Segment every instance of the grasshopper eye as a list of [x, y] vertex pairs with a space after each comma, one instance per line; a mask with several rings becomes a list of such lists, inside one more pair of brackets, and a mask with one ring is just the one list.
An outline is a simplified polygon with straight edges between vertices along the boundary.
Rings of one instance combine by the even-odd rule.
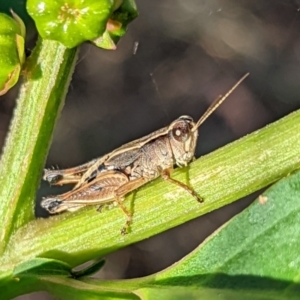
[[172, 130], [172, 136], [179, 142], [185, 142], [188, 138], [190, 134], [191, 128], [190, 129], [190, 124], [186, 122], [180, 122], [174, 126]]

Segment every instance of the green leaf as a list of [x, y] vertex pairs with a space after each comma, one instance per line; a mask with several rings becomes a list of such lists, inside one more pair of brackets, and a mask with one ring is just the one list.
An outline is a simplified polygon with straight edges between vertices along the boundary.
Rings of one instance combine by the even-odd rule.
[[[299, 235], [299, 208], [300, 172], [284, 179], [266, 193], [260, 200], [231, 221], [228, 225], [214, 235], [196, 250], [181, 261], [163, 272], [141, 279], [117, 281], [76, 280], [62, 276], [37, 275], [31, 272], [18, 283], [11, 281], [24, 292], [30, 283], [35, 289], [50, 291], [56, 296], [67, 300], [72, 294], [77, 299], [92, 298], [113, 299], [156, 299], [160, 294], [166, 299], [200, 298], [205, 299], [221, 297], [224, 299], [287, 299], [298, 299], [300, 290], [299, 285], [299, 261], [297, 256]], [[150, 223], [158, 221], [158, 229], [169, 227], [174, 221], [182, 222], [183, 218], [188, 218], [223, 204], [222, 200], [245, 192], [245, 183], [248, 187], [247, 192], [275, 180], [281, 174], [299, 166], [299, 146], [300, 141], [298, 128], [300, 113], [296, 112], [269, 126], [194, 162], [189, 173], [194, 175], [192, 184], [202, 182], [199, 186], [204, 187], [206, 201], [201, 207], [192, 199], [185, 197], [184, 201], [177, 201], [182, 192], [178, 188], [159, 181], [140, 190], [153, 190], [153, 185], [157, 185], [156, 192], [160, 190], [160, 201], [139, 198], [141, 202], [136, 205], [136, 222], [140, 222], [140, 228], [137, 223], [128, 237], [121, 237], [117, 229], [121, 227], [123, 222], [117, 217], [120, 212], [115, 209], [99, 215], [91, 208], [74, 214], [58, 216], [59, 222], [55, 219], [33, 221], [16, 233], [3, 257], [1, 266], [7, 283], [5, 270], [13, 265], [36, 256], [55, 257], [68, 262], [71, 267], [95, 255], [102, 255], [143, 236], [145, 229], [147, 234], [154, 233]], [[161, 200], [161, 196], [171, 192], [178, 192], [176, 199], [170, 203]], [[183, 180], [185, 173], [178, 169], [174, 177]], [[161, 216], [167, 216], [166, 212], [170, 213], [168, 219], [161, 223]], [[286, 151], [280, 151], [282, 146]], [[150, 209], [153, 204], [155, 209]]]
[[[300, 221], [300, 171], [295, 174], [287, 177], [281, 180], [265, 192], [251, 206], [234, 218], [224, 227], [207, 240], [205, 243], [181, 262], [156, 277], [156, 280], [165, 280], [179, 276], [187, 277], [209, 274], [215, 274], [219, 273], [231, 276], [254, 276], [275, 279], [291, 283], [300, 283], [300, 261], [299, 257]], [[210, 285], [216, 281], [213, 277], [205, 279], [205, 285]]]
[[123, 29], [124, 28], [138, 16], [138, 13], [136, 4], [134, 0], [123, 0], [122, 4], [114, 11], [111, 17], [111, 19], [119, 22], [123, 25]]
[[[201, 204], [179, 187], [171, 184], [160, 179], [153, 181], [127, 197], [124, 203], [133, 211], [133, 220], [130, 233], [125, 236], [119, 235], [126, 219], [120, 208], [116, 207], [110, 210], [101, 213], [97, 212], [95, 207], [84, 208], [72, 213], [66, 213], [45, 219], [34, 220], [18, 230], [12, 238], [3, 260], [16, 264], [33, 257], [46, 257], [62, 260], [74, 267], [89, 260], [105, 255], [117, 249], [161, 232], [230, 203], [264, 187], [279, 179], [300, 166], [299, 156], [300, 140], [299, 124], [300, 120], [300, 110], [282, 119], [229, 145], [198, 159], [185, 169], [178, 169], [171, 175], [176, 179], [190, 184], [205, 201]], [[7, 268], [3, 262], [2, 269]]]
[[0, 11], [9, 15], [10, 15], [12, 10], [16, 13], [17, 13], [19, 17], [21, 17], [25, 24], [28, 25], [31, 20], [26, 10], [26, 1], [28, 0], [4, 0], [0, 1]]
[[112, 288], [132, 291], [143, 299], [259, 299], [263, 300], [270, 299], [298, 299], [300, 291], [300, 261], [299, 257], [300, 219], [300, 171], [281, 180], [265, 192], [249, 207], [231, 220], [195, 250], [177, 263], [163, 271], [153, 275], [139, 279], [129, 280], [100, 282], [88, 281], [89, 283], [98, 284], [107, 289]]
[[65, 275], [70, 276], [71, 274], [71, 270], [70, 266], [65, 263], [61, 261], [51, 259], [41, 258], [35, 258], [33, 259], [22, 263], [15, 268], [13, 276], [16, 277], [28, 276], [47, 275]]
[[42, 275], [40, 271], [38, 275], [30, 272], [27, 274], [22, 276], [12, 277], [9, 281], [1, 282], [0, 280], [1, 296], [1, 300], [11, 299], [22, 294], [37, 291], [47, 291], [54, 296], [60, 299], [68, 299], [77, 300], [96, 299], [110, 300], [117, 299], [128, 299], [137, 300], [140, 298], [131, 291], [117, 286], [116, 288], [112, 287], [102, 287], [100, 281], [84, 281], [73, 279], [65, 275], [53, 275], [49, 274]]
[[9, 274], [4, 274], [0, 278], [1, 300], [7, 299], [11, 299], [22, 294], [31, 292], [36, 291], [45, 290], [45, 288], [39, 279], [43, 276], [52, 276], [56, 278], [65, 277], [71, 277], [71, 269], [68, 265], [63, 262], [56, 260], [41, 258], [34, 258], [34, 259], [24, 262], [14, 268], [13, 272]]
[[[150, 285], [146, 288], [142, 288], [135, 291], [135, 294], [139, 295], [142, 300], [154, 300], [158, 299], [169, 300], [186, 300], [184, 299], [193, 300], [209, 300], [213, 299], [222, 300], [284, 300], [287, 298], [285, 296], [281, 296], [274, 292], [265, 291], [265, 292], [245, 290], [241, 291], [237, 291], [233, 289], [202, 288], [193, 288], [179, 287], [169, 286], [164, 288], [156, 286], [152, 287]], [[289, 298], [291, 300], [297, 300], [299, 295], [295, 295]]]
[[45, 288], [48, 291], [54, 296], [61, 299], [83, 300], [90, 299], [101, 299], [105, 300], [122, 299], [138, 300], [140, 298], [132, 292], [128, 290], [118, 287], [114, 288], [114, 287], [107, 288], [101, 286], [101, 281], [83, 281], [66, 278], [60, 277], [62, 278], [51, 276], [40, 276], [41, 283]]
[[242, 299], [244, 291], [258, 291], [267, 298], [270, 293], [277, 294], [278, 299], [298, 298], [300, 290], [300, 261], [299, 257], [300, 219], [300, 172], [281, 180], [267, 191], [248, 208], [230, 221], [220, 230], [210, 237], [199, 247], [186, 257], [166, 270], [155, 275], [148, 277], [149, 281], [153, 280], [152, 284], [165, 287], [208, 287], [236, 291]]
[[25, 32], [25, 27], [22, 21], [16, 14], [12, 12], [14, 19], [5, 14], [0, 13], [0, 75], [0, 95], [4, 94], [16, 84], [19, 78], [20, 74], [25, 58], [25, 50], [24, 46]]
[[49, 39], [58, 41], [67, 47], [72, 48], [85, 41], [91, 40], [103, 34], [105, 30], [107, 21], [113, 9], [114, 2], [110, 0], [55, 0], [57, 1], [49, 0], [27, 0], [27, 9], [30, 15], [34, 20], [40, 35], [45, 39]]
[[120, 6], [114, 11], [107, 23], [106, 29], [104, 33], [99, 37], [91, 41], [98, 47], [111, 50], [116, 50], [116, 45], [120, 38], [126, 33], [127, 29], [127, 25], [132, 21], [138, 16], [137, 8], [135, 2], [132, 0], [124, 0]]
[[[109, 50], [116, 50], [116, 43], [113, 39], [109, 31], [108, 30], [104, 30], [106, 31], [99, 37], [93, 40], [92, 43], [96, 46], [100, 48], [101, 48]], [[109, 19], [108, 22], [108, 24], [110, 24], [112, 23]], [[119, 26], [121, 26], [121, 24], [116, 24]]]

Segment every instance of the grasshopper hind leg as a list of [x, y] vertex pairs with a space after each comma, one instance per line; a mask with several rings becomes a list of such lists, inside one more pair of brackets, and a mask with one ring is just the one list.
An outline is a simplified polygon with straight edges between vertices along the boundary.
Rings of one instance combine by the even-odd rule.
[[94, 180], [71, 191], [57, 196], [51, 196], [42, 200], [41, 205], [44, 208], [52, 214], [61, 212], [65, 210], [70, 211], [76, 210], [83, 206], [92, 205], [100, 205], [100, 209], [110, 203], [120, 207], [127, 217], [125, 224], [121, 231], [122, 236], [127, 233], [132, 220], [132, 214], [126, 207], [123, 202], [124, 197], [129, 193], [147, 182], [146, 178], [138, 178], [130, 181], [126, 174], [115, 170], [103, 173], [102, 175], [95, 178]]
[[44, 180], [49, 182], [52, 185], [58, 185], [71, 184], [75, 184], [79, 181], [82, 176], [83, 172], [76, 172], [78, 173], [72, 172], [72, 173], [67, 170], [59, 170], [45, 169], [44, 172], [43, 178]]
[[61, 205], [63, 202], [64, 201], [53, 198], [46, 198], [42, 200], [41, 205], [44, 208], [50, 213], [54, 213], [58, 212], [57, 210]]
[[54, 185], [59, 184], [59, 182], [63, 179], [63, 175], [60, 170], [57, 170], [45, 169], [43, 179], [47, 181], [51, 184]]
[[62, 212], [67, 210], [72, 212], [77, 210], [84, 206], [85, 205], [71, 204], [67, 203], [64, 201], [54, 197], [53, 198], [49, 197], [48, 198], [44, 198], [41, 203], [41, 206], [45, 209], [51, 214], [54, 214]]
[[44, 172], [43, 179], [47, 181], [52, 185], [74, 184], [78, 183], [80, 180], [82, 176], [90, 167], [92, 165], [96, 162], [93, 160], [87, 163], [73, 168], [65, 169], [44, 169]]
[[129, 227], [132, 219], [132, 215], [122, 202], [125, 195], [137, 187], [141, 185], [141, 181], [129, 181], [128, 176], [121, 172], [115, 170], [106, 172], [100, 176], [97, 177], [90, 182], [66, 193], [55, 196], [46, 197], [42, 200], [41, 205], [44, 208], [51, 214], [59, 213], [66, 210], [71, 211], [77, 210], [81, 207], [89, 205], [99, 205], [102, 207], [111, 204], [115, 204], [120, 207], [127, 217], [125, 225], [122, 230], [122, 234], [127, 233]]

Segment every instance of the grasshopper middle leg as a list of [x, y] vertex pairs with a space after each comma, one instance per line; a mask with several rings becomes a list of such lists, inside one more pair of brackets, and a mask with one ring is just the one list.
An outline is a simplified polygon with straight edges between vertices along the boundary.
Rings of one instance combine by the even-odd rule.
[[123, 185], [118, 188], [115, 192], [115, 200], [120, 207], [127, 216], [127, 220], [125, 224], [125, 225], [121, 231], [121, 234], [124, 235], [127, 233], [132, 220], [132, 216], [131, 212], [127, 210], [127, 209], [122, 202], [122, 198], [127, 194], [132, 191], [138, 188], [147, 182], [146, 178], [141, 177], [134, 180], [130, 181]]

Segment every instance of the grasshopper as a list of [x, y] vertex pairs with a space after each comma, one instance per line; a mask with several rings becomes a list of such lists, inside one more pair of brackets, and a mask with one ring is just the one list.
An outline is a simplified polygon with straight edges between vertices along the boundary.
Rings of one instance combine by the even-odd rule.
[[247, 73], [223, 96], [219, 96], [196, 123], [190, 116], [183, 115], [167, 126], [141, 138], [128, 143], [101, 157], [93, 160], [85, 164], [72, 168], [60, 170], [45, 169], [43, 179], [54, 185], [75, 184], [73, 190], [60, 195], [47, 197], [42, 200], [41, 206], [46, 209], [49, 213], [53, 214], [65, 211], [74, 211], [84, 206], [91, 205], [100, 205], [101, 208], [104, 204], [112, 203], [120, 207], [127, 217], [125, 225], [121, 231], [122, 234], [126, 234], [132, 220], [132, 213], [124, 206], [123, 201], [125, 195], [160, 176], [167, 181], [181, 187], [199, 202], [203, 202], [202, 198], [198, 196], [194, 190], [185, 184], [170, 177], [174, 166], [182, 167], [186, 166], [193, 160], [198, 137], [198, 128], [228, 97], [241, 83], [249, 74]]

